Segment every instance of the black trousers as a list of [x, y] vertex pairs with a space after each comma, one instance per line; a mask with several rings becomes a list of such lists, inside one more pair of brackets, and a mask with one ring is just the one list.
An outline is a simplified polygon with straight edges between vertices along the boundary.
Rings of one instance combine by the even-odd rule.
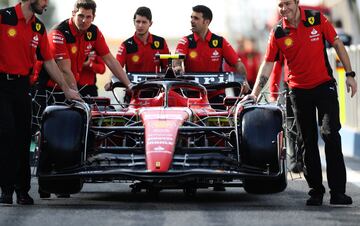
[[294, 108], [294, 112], [300, 128], [305, 148], [304, 161], [305, 165], [304, 174], [309, 186], [319, 192], [326, 192], [322, 182], [322, 174], [320, 157], [318, 145], [318, 124], [320, 127], [320, 134], [325, 143], [325, 151], [327, 167], [327, 177], [329, 187], [332, 193], [345, 193], [346, 181], [346, 172], [341, 145], [341, 138], [339, 132], [341, 126], [339, 116], [339, 106], [336, 85], [334, 81], [330, 81], [311, 89], [291, 89], [290, 96]]
[[0, 155], [0, 184], [3, 192], [13, 192], [14, 190], [21, 192], [28, 192], [30, 189], [30, 183], [31, 177], [29, 159], [30, 154], [31, 132], [31, 98], [29, 92], [29, 81], [28, 77], [15, 78], [14, 80], [7, 80], [5, 76], [0, 76], [0, 142], [1, 146]]

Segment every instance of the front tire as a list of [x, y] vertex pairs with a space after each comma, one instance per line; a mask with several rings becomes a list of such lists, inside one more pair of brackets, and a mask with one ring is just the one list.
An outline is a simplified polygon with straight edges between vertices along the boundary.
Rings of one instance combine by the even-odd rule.
[[40, 177], [38, 178], [39, 190], [41, 192], [51, 193], [62, 194], [74, 194], [80, 192], [83, 186], [83, 182], [80, 178], [66, 179], [55, 179], [57, 180], [51, 179], [47, 179]]
[[274, 180], [266, 180], [246, 179], [244, 181], [244, 189], [247, 193], [256, 194], [268, 194], [277, 193], [281, 192], [285, 190], [287, 186], [287, 175], [285, 170], [283, 170], [283, 171], [279, 177]]

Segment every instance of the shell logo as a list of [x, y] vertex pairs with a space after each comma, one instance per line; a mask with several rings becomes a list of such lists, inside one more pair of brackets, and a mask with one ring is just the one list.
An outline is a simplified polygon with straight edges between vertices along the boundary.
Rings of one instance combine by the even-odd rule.
[[292, 46], [293, 44], [293, 40], [290, 38], [286, 38], [284, 42], [285, 46], [288, 47]]
[[132, 61], [136, 63], [139, 61], [140, 57], [138, 55], [134, 55], [132, 58]]
[[189, 55], [191, 59], [192, 58], [196, 58], [198, 54], [197, 53], [196, 51], [191, 51]]
[[77, 50], [77, 47], [75, 46], [74, 45], [71, 49], [72, 54], [76, 54]]
[[11, 37], [15, 37], [17, 34], [17, 33], [16, 29], [12, 28], [11, 27], [8, 31], [8, 35]]

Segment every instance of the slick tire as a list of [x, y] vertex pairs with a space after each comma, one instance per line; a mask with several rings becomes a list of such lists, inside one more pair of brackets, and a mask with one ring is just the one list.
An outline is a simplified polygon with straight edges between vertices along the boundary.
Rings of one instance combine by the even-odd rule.
[[82, 180], [78, 178], [68, 179], [55, 179], [57, 180], [51, 179], [47, 179], [39, 177], [38, 179], [39, 189], [40, 190], [44, 192], [50, 193], [63, 194], [74, 194], [80, 192], [83, 186], [83, 182]]

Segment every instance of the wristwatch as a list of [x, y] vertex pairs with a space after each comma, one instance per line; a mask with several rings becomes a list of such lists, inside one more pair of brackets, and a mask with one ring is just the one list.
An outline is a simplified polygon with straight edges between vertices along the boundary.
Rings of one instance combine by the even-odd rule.
[[131, 90], [133, 88], [134, 84], [133, 83], [129, 83], [126, 88], [127, 90]]
[[353, 79], [356, 75], [357, 74], [353, 71], [349, 72], [347, 72], [345, 73], [346, 77], [353, 77]]

